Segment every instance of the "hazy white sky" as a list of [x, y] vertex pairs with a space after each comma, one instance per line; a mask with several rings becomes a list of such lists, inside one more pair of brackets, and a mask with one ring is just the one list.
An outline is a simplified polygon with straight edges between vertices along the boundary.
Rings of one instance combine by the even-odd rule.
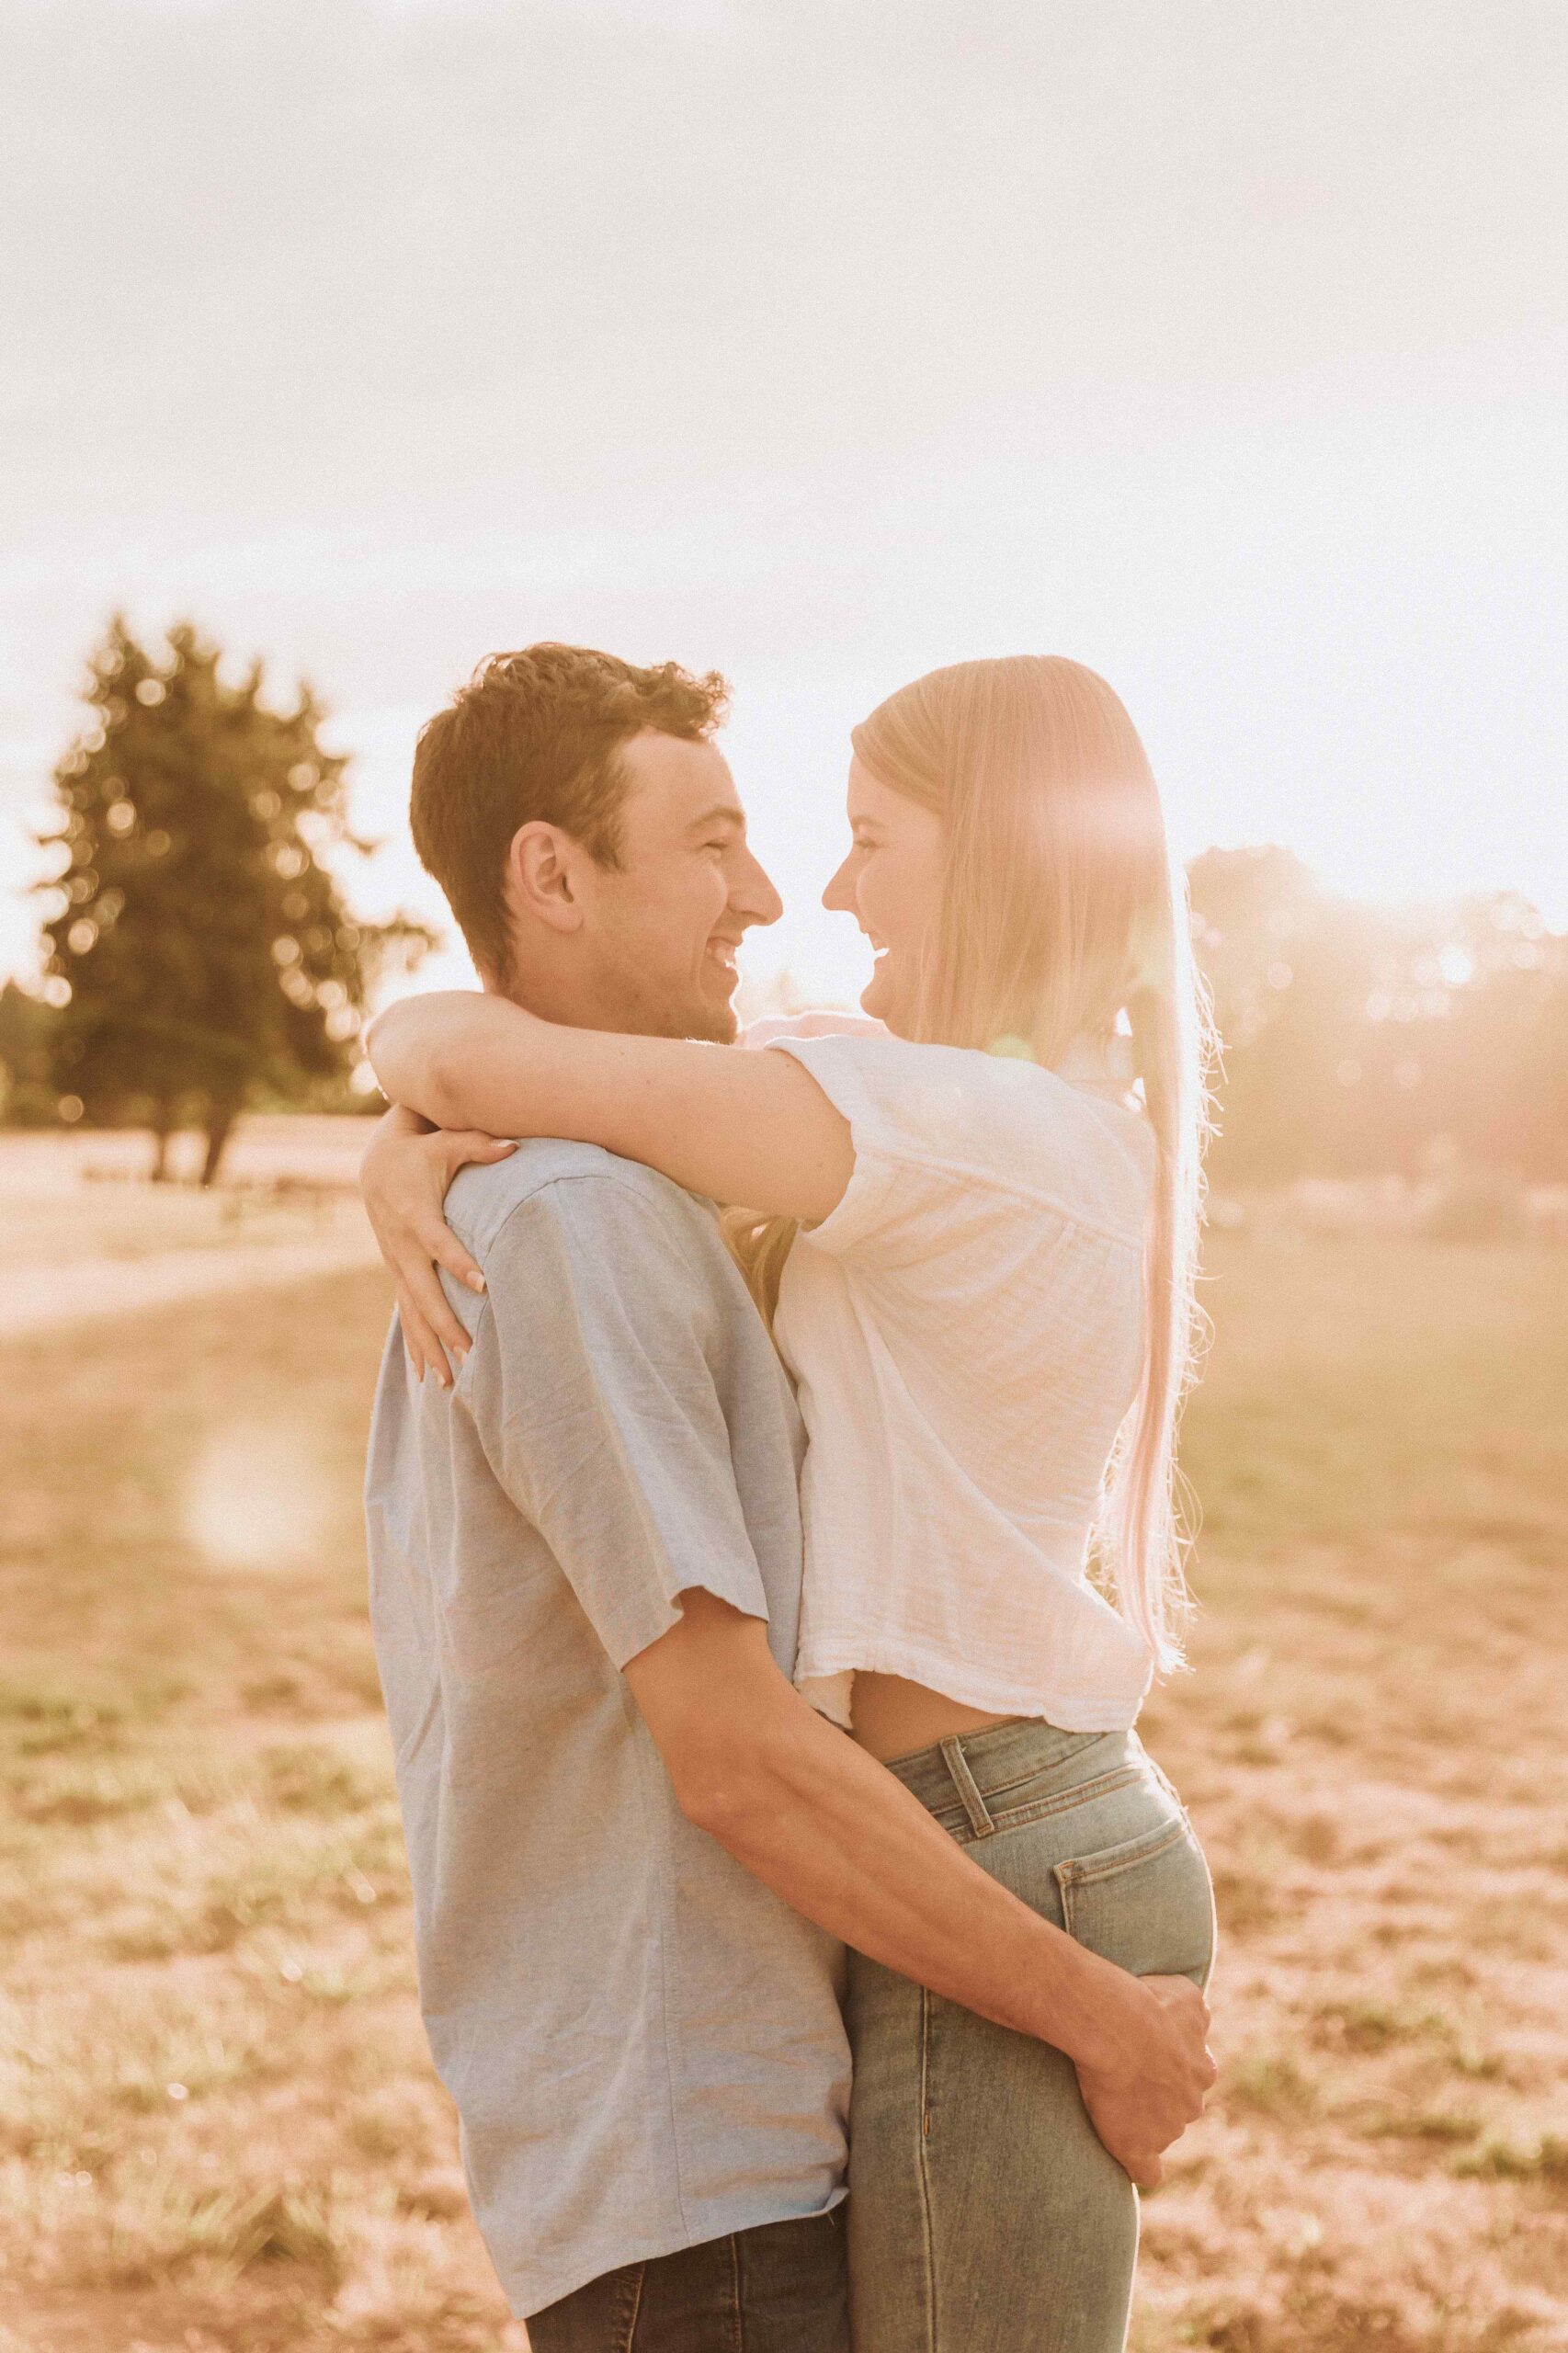
[[730, 753], [790, 915], [752, 959], [839, 993], [858, 984], [860, 955], [814, 897], [837, 856], [846, 727], [892, 685], [941, 660], [1020, 650], [1069, 651], [1108, 673], [1153, 754], [1179, 846], [1283, 840], [1343, 888], [1399, 896], [1516, 883], [1568, 922], [1568, 7], [1543, 0], [0, 0], [0, 362], [6, 526], [0, 583], [0, 969], [30, 969], [29, 846], [86, 650], [117, 602], [150, 630], [180, 614], [320, 688], [356, 761], [358, 822], [390, 843], [353, 883], [362, 906], [440, 905], [401, 841], [415, 728], [485, 651], [552, 635], [728, 671], [737, 688]]

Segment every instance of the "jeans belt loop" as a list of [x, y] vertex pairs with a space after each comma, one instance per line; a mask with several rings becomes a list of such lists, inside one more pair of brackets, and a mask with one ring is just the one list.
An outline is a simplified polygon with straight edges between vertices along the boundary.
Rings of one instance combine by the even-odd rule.
[[965, 1758], [960, 1735], [951, 1735], [939, 1743], [940, 1752], [973, 1833], [978, 1836], [993, 1833], [995, 1825]]

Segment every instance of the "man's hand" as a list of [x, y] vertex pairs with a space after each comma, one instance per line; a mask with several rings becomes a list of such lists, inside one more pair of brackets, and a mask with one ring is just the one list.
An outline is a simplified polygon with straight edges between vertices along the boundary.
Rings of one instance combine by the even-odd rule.
[[1105, 2056], [1090, 2063], [1080, 2057], [1075, 2063], [1083, 2098], [1098, 2137], [1140, 2188], [1152, 2189], [1163, 2179], [1162, 2154], [1201, 2113], [1218, 2072], [1206, 2040], [1211, 2017], [1201, 1993], [1184, 1976], [1149, 1976], [1127, 1980], [1128, 1993]]
[[1135, 2182], [1151, 2188], [1161, 2179], [1160, 2154], [1200, 2112], [1216, 2071], [1204, 2045], [1210, 2012], [1186, 1978], [1138, 1978], [1078, 1943], [989, 1876], [891, 1772], [813, 1712], [769, 1657], [765, 1626], [700, 1588], [683, 1593], [681, 1622], [625, 1665], [625, 1676], [687, 1816], [795, 1909], [869, 1957], [993, 2021], [1051, 2043], [1073, 2059], [1096, 2131]]

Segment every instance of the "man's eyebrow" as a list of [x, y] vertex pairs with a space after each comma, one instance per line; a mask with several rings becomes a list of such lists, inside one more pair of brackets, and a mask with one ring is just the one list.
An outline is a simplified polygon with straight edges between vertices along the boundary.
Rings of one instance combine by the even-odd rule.
[[688, 831], [697, 831], [722, 822], [744, 829], [746, 822], [744, 811], [732, 802], [714, 805], [690, 821]]

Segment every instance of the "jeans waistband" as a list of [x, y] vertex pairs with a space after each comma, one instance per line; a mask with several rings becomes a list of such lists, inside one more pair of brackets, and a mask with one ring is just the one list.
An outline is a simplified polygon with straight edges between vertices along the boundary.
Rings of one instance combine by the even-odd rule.
[[1026, 1720], [955, 1736], [890, 1763], [888, 1768], [938, 1818], [960, 1811], [977, 1835], [993, 1827], [989, 1802], [1027, 1783], [1053, 1782], [1064, 1790], [1128, 1765], [1146, 1768], [1148, 1759], [1135, 1731], [1068, 1732], [1039, 1720]]

